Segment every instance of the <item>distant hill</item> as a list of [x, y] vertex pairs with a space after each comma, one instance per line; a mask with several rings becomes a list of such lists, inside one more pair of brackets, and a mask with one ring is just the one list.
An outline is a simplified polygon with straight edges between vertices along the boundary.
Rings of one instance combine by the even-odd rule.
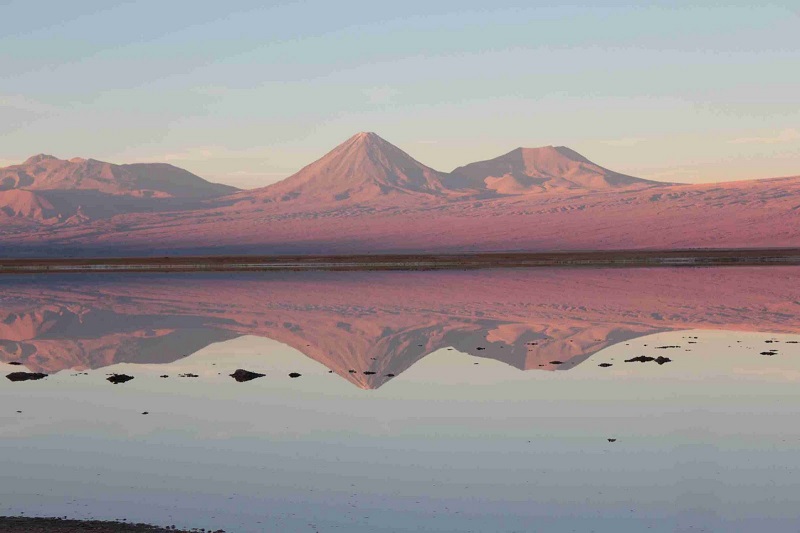
[[576, 152], [566, 147], [547, 146], [538, 148], [518, 148], [494, 159], [472, 163], [455, 169], [444, 181], [449, 187], [465, 187], [488, 190], [504, 195], [510, 195], [555, 192], [567, 190], [602, 191], [625, 188], [656, 186], [666, 184], [637, 178], [611, 171], [593, 163]]
[[150, 163], [118, 165], [91, 159], [76, 158], [64, 160], [40, 153], [17, 165], [0, 168], [0, 216], [23, 218], [50, 224], [57, 222], [81, 223], [98, 216], [103, 217], [130, 212], [159, 210], [168, 204], [157, 200], [171, 199], [171, 207], [182, 207], [180, 200], [201, 200], [215, 198], [235, 192], [237, 188], [209, 182], [187, 171], [168, 164]]
[[74, 158], [69, 160], [63, 160], [44, 154], [39, 154], [28, 159], [21, 164], [0, 168], [0, 190], [20, 189], [37, 191], [50, 190], [91, 190], [109, 194], [141, 197], [212, 198], [235, 192], [236, 188], [225, 185], [211, 183], [187, 171], [171, 165], [162, 163], [146, 163], [118, 165], [91, 159]]

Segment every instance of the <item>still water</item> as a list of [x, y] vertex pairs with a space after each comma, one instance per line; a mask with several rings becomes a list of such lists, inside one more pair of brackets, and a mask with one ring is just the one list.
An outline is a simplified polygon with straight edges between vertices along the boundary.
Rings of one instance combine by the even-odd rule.
[[[314, 531], [799, 531], [800, 493], [800, 267], [739, 267], [698, 269], [542, 269], [465, 272], [270, 273], [266, 274], [13, 276], [0, 278], [0, 371], [39, 372], [48, 376], [38, 381], [0, 381], [0, 514], [115, 519], [237, 532]], [[245, 383], [230, 377], [238, 368], [265, 375]], [[106, 380], [114, 372], [135, 378], [117, 386]]]

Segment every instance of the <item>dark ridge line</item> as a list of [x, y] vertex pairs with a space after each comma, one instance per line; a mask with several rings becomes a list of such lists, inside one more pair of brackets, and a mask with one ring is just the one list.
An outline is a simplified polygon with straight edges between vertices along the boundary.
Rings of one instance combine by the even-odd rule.
[[443, 254], [311, 255], [233, 256], [203, 256], [36, 259], [0, 259], [0, 273], [160, 272], [207, 272], [290, 271], [320, 270], [337, 271], [366, 270], [459, 270], [490, 268], [572, 267], [678, 267], [800, 265], [800, 248], [764, 249], [636, 250], [567, 252], [530, 252]]

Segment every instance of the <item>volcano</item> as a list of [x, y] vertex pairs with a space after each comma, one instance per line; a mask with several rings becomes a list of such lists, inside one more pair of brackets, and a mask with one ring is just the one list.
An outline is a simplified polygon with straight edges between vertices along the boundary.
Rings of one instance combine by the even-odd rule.
[[404, 196], [443, 197], [453, 195], [442, 183], [446, 175], [417, 161], [405, 152], [371, 132], [363, 132], [355, 135], [324, 156], [279, 183], [246, 193], [273, 200], [285, 202], [298, 199], [326, 202], [338, 202], [351, 201], [366, 202], [387, 197], [395, 198]]

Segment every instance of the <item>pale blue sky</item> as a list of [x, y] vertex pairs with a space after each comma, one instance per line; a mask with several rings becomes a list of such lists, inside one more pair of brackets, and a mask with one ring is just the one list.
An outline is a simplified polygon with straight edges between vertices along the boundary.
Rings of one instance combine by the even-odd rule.
[[0, 0], [0, 164], [11, 164], [39, 152], [123, 162], [164, 160], [215, 180], [245, 187], [265, 185], [288, 175], [358, 131], [374, 131], [428, 165], [446, 171], [466, 162], [493, 157], [518, 146], [567, 145], [608, 168], [648, 178], [681, 181], [712, 181], [800, 174], [800, 2], [778, 2], [749, 7], [745, 2], [651, 3], [646, 7], [594, 2], [581, 7], [518, 1], [296, 1], [72, 1]]

